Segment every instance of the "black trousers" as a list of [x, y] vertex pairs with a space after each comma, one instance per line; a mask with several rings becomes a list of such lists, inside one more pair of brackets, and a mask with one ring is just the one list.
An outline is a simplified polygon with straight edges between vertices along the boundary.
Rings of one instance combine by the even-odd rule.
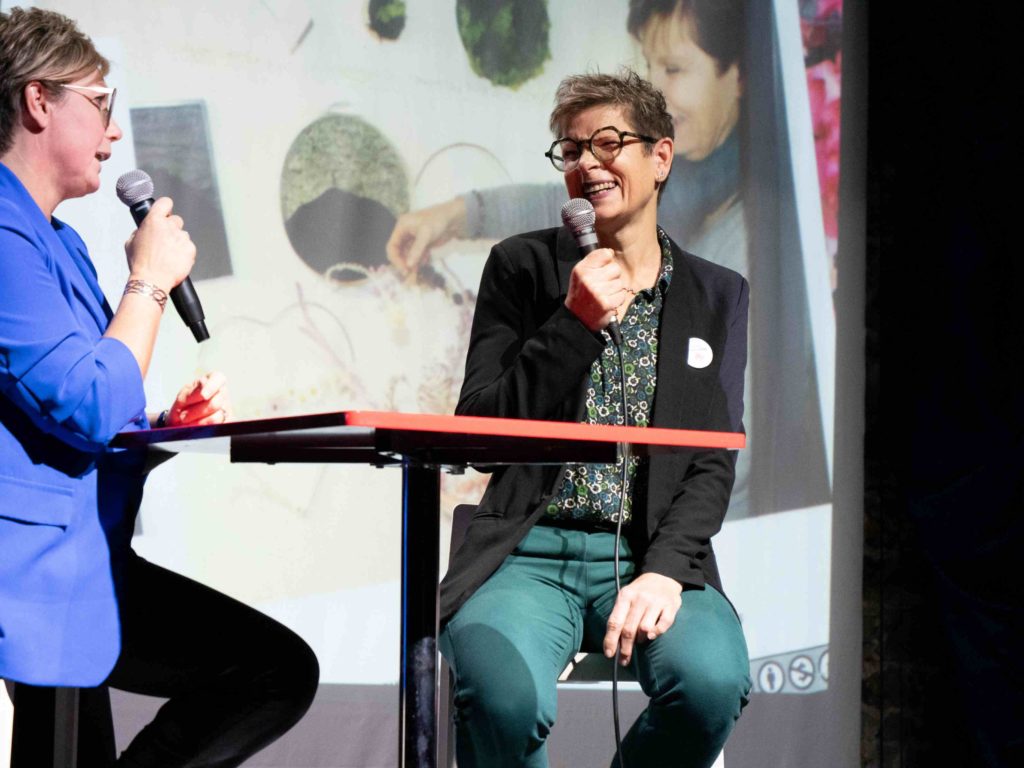
[[[292, 631], [261, 613], [203, 585], [130, 554], [119, 609], [122, 627], [122, 651], [104, 687], [81, 690], [78, 765], [87, 768], [228, 768], [236, 766], [287, 731], [308, 710], [318, 686], [319, 667], [311, 648]], [[12, 768], [34, 768], [52, 764], [53, 689], [16, 684]], [[116, 757], [108, 687], [168, 699], [153, 720], [136, 737], [120, 757]]]

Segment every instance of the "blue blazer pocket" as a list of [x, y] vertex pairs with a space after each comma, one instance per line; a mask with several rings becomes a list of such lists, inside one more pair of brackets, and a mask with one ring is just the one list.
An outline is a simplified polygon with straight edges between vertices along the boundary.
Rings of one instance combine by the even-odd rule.
[[0, 475], [0, 518], [30, 525], [41, 525], [65, 528], [72, 522], [74, 504], [73, 489]]

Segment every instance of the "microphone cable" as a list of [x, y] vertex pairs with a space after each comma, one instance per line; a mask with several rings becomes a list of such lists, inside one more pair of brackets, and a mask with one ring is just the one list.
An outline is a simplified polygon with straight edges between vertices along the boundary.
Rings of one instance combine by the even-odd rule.
[[[629, 462], [631, 457], [631, 446], [627, 443], [623, 443], [620, 497], [616, 526], [614, 546], [614, 569], [616, 596], [621, 593], [620, 562], [620, 545], [625, 509]], [[619, 652], [621, 647], [621, 637], [617, 642], [616, 652], [613, 658], [612, 679], [612, 694], [614, 733], [616, 748], [616, 761], [619, 768], [626, 768], [622, 753], [622, 747], [620, 729], [620, 713], [618, 693]], [[626, 391], [626, 379], [622, 348], [621, 334], [611, 335], [617, 352], [620, 376], [623, 425], [629, 427], [629, 418]], [[616, 316], [614, 323], [618, 325]]]

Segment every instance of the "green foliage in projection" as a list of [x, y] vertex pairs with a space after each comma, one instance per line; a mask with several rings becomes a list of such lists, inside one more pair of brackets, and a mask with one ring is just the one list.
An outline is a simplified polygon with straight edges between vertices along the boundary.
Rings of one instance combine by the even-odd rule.
[[542, 71], [544, 63], [550, 59], [549, 28], [546, 0], [457, 0], [456, 8], [459, 33], [473, 70], [496, 85], [515, 89]]
[[369, 7], [369, 27], [382, 38], [395, 41], [400, 35], [404, 28], [406, 20], [406, 3], [402, 0], [370, 0]]
[[305, 128], [296, 138], [288, 152], [282, 172], [281, 189], [282, 214], [287, 220], [298, 207], [316, 198], [330, 188], [344, 190], [360, 197], [378, 201], [396, 216], [409, 209], [408, 177], [395, 148], [376, 127], [354, 115], [332, 114], [320, 118]]

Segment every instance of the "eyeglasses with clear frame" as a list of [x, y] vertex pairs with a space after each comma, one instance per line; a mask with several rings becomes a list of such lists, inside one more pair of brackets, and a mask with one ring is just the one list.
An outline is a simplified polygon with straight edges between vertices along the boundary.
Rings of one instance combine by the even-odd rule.
[[614, 126], [605, 126], [594, 132], [589, 139], [577, 140], [567, 137], [556, 139], [545, 154], [557, 171], [568, 172], [575, 170], [581, 161], [584, 149], [588, 149], [599, 162], [606, 163], [614, 159], [625, 145], [627, 136], [651, 145], [658, 141], [656, 138], [618, 129]]
[[115, 101], [117, 89], [109, 87], [77, 85], [60, 83], [61, 87], [79, 94], [87, 98], [99, 111], [105, 129], [109, 127]]

